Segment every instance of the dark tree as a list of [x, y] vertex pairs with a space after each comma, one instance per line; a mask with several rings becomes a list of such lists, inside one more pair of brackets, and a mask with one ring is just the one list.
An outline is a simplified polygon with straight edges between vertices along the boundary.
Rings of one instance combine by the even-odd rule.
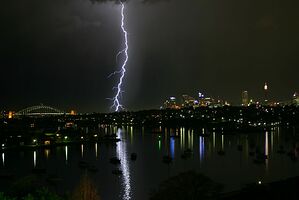
[[177, 200], [184, 200], [189, 199], [187, 200], [209, 199], [214, 198], [218, 195], [222, 188], [220, 184], [214, 182], [206, 176], [199, 174], [194, 171], [189, 171], [180, 174], [165, 181], [160, 184], [159, 189], [151, 194], [150, 200], [164, 200], [168, 199]]

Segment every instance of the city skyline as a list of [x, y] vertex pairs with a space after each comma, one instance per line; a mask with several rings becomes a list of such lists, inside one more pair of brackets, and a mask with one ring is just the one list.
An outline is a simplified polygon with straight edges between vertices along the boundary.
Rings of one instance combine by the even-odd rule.
[[[276, 99], [268, 99], [268, 94], [264, 94], [264, 99], [257, 100], [250, 96], [248, 91], [244, 90], [241, 94], [240, 102], [237, 104], [232, 104], [224, 99], [212, 97], [205, 94], [201, 92], [199, 92], [197, 97], [189, 96], [188, 94], [184, 94], [178, 97], [174, 96], [171, 96], [166, 99], [160, 107], [158, 107], [147, 109], [140, 109], [143, 110], [147, 110], [170, 109], [178, 109], [187, 108], [194, 107], [192, 108], [206, 107], [215, 108], [219, 107], [228, 106], [238, 107], [241, 106], [246, 107], [252, 105], [268, 106], [275, 107], [279, 106], [292, 105], [299, 106], [299, 96], [296, 91], [290, 98], [283, 101], [279, 101]], [[36, 111], [40, 109], [46, 109], [50, 110], [51, 115], [64, 115], [62, 114], [71, 115], [83, 114], [94, 113], [102, 113], [100, 112], [84, 112], [80, 111], [80, 108], [70, 108], [62, 109], [54, 106], [54, 107], [41, 103], [38, 105], [30, 105], [19, 110], [2, 110], [2, 115], [8, 117], [10, 120], [16, 116], [23, 116], [25, 112]], [[264, 86], [264, 91], [268, 92], [269, 87], [266, 82]], [[139, 110], [129, 110], [124, 108], [122, 111], [141, 111]], [[46, 114], [43, 112], [35, 114], [40, 115]], [[119, 112], [118, 110], [114, 112]]]
[[[257, 99], [264, 99], [263, 85], [266, 81], [270, 86], [269, 97], [282, 101], [289, 99], [294, 92], [299, 91], [297, 46], [299, 32], [297, 24], [298, 13], [295, 5], [285, 3], [281, 4], [268, 0], [262, 2], [254, 0], [224, 2], [217, 0], [207, 2], [193, 0], [186, 2], [174, 0], [172, 1], [163, 1], [153, 4], [144, 4], [137, 1], [126, 2], [127, 24], [129, 32], [128, 37], [130, 44], [130, 59], [124, 84], [123, 103], [128, 110], [150, 109], [160, 107], [162, 99], [183, 94], [194, 96], [199, 90], [211, 96], [223, 98], [235, 105], [240, 103], [240, 92], [246, 90]], [[82, 112], [110, 112], [111, 101], [106, 98], [112, 98], [115, 91], [110, 89], [116, 84], [116, 77], [107, 79], [108, 75], [119, 68], [120, 63], [116, 63], [115, 56], [123, 44], [121, 32], [119, 28], [120, 7], [113, 2], [103, 3], [91, 3], [90, 1], [68, 0], [60, 2], [46, 0], [42, 2], [31, 0], [27, 3], [6, 1], [2, 7], [6, 9], [1, 12], [5, 21], [1, 35], [1, 58], [0, 63], [3, 75], [0, 80], [1, 99], [0, 109], [18, 110], [28, 106], [42, 103], [59, 107], [63, 109], [77, 108]]]
[[[174, 107], [170, 106], [170, 108], [176, 109], [181, 108], [181, 103], [183, 108], [185, 102], [184, 98], [192, 98], [192, 104], [198, 104], [199, 99], [205, 99], [209, 101], [212, 100], [217, 104], [218, 100], [219, 105], [238, 106], [246, 106], [252, 104], [267, 104], [271, 105], [282, 103], [281, 105], [288, 104], [293, 100], [297, 98], [298, 100], [298, 93], [294, 92], [286, 99], [282, 99], [278, 97], [274, 97], [271, 94], [271, 90], [268, 83], [266, 81], [263, 87], [263, 95], [259, 98], [252, 96], [250, 91], [246, 90], [241, 91], [241, 95], [238, 100], [234, 101], [237, 103], [233, 103], [226, 100], [228, 99], [223, 97], [217, 96], [210, 96], [208, 93], [199, 92], [196, 94], [200, 96], [189, 96], [189, 94], [181, 94], [177, 96], [171, 95], [173, 96], [165, 97], [161, 98], [160, 106], [155, 107], [136, 109], [135, 110], [126, 108], [122, 111], [134, 111], [141, 110], [158, 109], [163, 107], [167, 108], [169, 106], [165, 106], [166, 101], [162, 107], [161, 105], [164, 100], [168, 101], [169, 100], [174, 102]], [[72, 107], [70, 106], [61, 108], [57, 105], [47, 104], [55, 107], [65, 111], [66, 113], [69, 112], [79, 111], [81, 113], [98, 112], [94, 110], [90, 111], [85, 111], [80, 108], [80, 106], [76, 107]], [[26, 105], [22, 107], [17, 106], [13, 107], [18, 109], [12, 109], [8, 107], [6, 108], [2, 108], [2, 111], [6, 111], [17, 112], [23, 109], [36, 106], [44, 106], [44, 102], [35, 105], [33, 104]], [[107, 112], [114, 112], [112, 108]], [[99, 111], [100, 114], [105, 112]], [[179, 108], [175, 105], [180, 105]]]

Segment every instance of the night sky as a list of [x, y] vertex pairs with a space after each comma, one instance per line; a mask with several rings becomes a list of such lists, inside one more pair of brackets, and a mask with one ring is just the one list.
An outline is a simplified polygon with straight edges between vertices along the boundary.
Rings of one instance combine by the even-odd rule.
[[[299, 0], [177, 0], [161, 1], [153, 0], [143, 4], [140, 0], [132, 0], [126, 3], [126, 22], [129, 33], [130, 55], [122, 100], [126, 108], [130, 110], [158, 108], [167, 97], [185, 94], [196, 96], [200, 90], [208, 96], [219, 97], [240, 105], [242, 90], [248, 90], [250, 97], [258, 100], [263, 97], [263, 83], [268, 82], [271, 99], [283, 100], [290, 99], [292, 94], [299, 89], [299, 21]], [[1, 68], [0, 91], [0, 109], [16, 110], [41, 103], [65, 110], [75, 109], [80, 112], [108, 112], [112, 101], [106, 100], [114, 95], [112, 88], [116, 83], [118, 77], [107, 78], [109, 74], [120, 67], [120, 63], [116, 63], [115, 56], [124, 45], [120, 27], [120, 5], [111, 2], [97, 3], [86, 0], [22, 0], [10, 1], [1, 1], [0, 64]]]

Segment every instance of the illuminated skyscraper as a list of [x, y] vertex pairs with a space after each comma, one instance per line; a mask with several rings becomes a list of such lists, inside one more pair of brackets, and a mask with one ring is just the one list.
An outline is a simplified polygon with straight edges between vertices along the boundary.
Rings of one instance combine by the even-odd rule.
[[248, 91], [243, 91], [242, 94], [242, 106], [248, 106], [249, 102], [249, 100]]
[[265, 81], [264, 90], [264, 101], [266, 105], [268, 102], [268, 86], [266, 82]]
[[204, 94], [200, 92], [198, 94], [200, 99], [204, 98]]

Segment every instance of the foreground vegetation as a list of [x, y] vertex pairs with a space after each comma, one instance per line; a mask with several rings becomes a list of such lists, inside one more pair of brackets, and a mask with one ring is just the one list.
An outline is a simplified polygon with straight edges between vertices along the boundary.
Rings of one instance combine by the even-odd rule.
[[0, 193], [0, 200], [100, 200], [96, 187], [89, 177], [87, 175], [83, 175], [78, 185], [72, 193], [67, 193], [62, 196], [60, 196], [54, 192], [50, 191], [47, 187], [43, 187], [40, 189], [33, 189], [39, 187], [33, 183], [34, 178], [28, 177], [23, 178], [15, 183], [12, 189], [8, 194]]

